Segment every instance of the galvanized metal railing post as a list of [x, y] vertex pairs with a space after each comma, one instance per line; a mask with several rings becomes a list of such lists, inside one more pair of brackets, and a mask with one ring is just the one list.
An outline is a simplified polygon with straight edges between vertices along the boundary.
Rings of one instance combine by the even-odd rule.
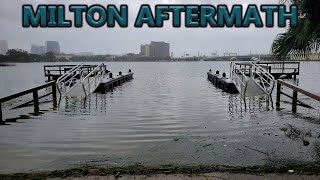
[[279, 81], [277, 81], [277, 91], [276, 104], [276, 108], [279, 109], [280, 107], [280, 103], [281, 89], [281, 85]]
[[297, 97], [298, 99], [297, 95], [298, 97], [298, 92], [295, 90], [293, 90], [292, 105], [292, 112], [296, 113], [297, 111]]
[[33, 90], [33, 94], [34, 108], [34, 113], [37, 114], [39, 113], [39, 101], [38, 92], [36, 89], [34, 92]]

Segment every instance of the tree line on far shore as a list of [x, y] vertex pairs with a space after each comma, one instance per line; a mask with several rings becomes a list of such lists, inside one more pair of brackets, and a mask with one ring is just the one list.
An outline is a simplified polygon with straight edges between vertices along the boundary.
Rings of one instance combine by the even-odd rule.
[[27, 53], [29, 52], [22, 50], [9, 49], [6, 55], [0, 55], [0, 63], [11, 62], [63, 62], [67, 61], [67, 59], [62, 57], [63, 58], [55, 58], [57, 57], [53, 54], [55, 53], [49, 52], [48, 53], [41, 55]]

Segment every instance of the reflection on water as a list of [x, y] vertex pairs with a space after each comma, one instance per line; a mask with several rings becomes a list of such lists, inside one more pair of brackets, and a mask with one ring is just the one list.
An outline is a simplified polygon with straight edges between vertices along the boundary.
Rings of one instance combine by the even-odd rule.
[[107, 113], [107, 95], [103, 94], [94, 93], [89, 96], [85, 97], [61, 97], [59, 100], [58, 107], [58, 111], [61, 112], [65, 113], [66, 115], [70, 114], [77, 115], [86, 115], [84, 114], [91, 115], [97, 115], [95, 114], [102, 115], [106, 115]]
[[[289, 162], [293, 161], [306, 162], [314, 162], [316, 156], [320, 132], [319, 118], [308, 119], [304, 117], [315, 116], [315, 110], [298, 109], [298, 114], [291, 114], [289, 104], [282, 104], [282, 111], [275, 111], [274, 107], [275, 92], [271, 98], [263, 97], [254, 97], [243, 99], [238, 95], [231, 95], [216, 88], [207, 80], [206, 73], [209, 69], [216, 69], [227, 73], [229, 69], [229, 62], [145, 62], [129, 63], [107, 63], [108, 69], [114, 71], [133, 69], [135, 73], [134, 80], [117, 87], [111, 92], [104, 94], [95, 93], [84, 99], [72, 97], [61, 98], [57, 110], [51, 110], [39, 116], [19, 121], [24, 123], [16, 123], [6, 127], [1, 127], [0, 136], [0, 172], [7, 172], [36, 169], [54, 169], [93, 163], [100, 165], [131, 165], [135, 163], [141, 163], [145, 165], [173, 164], [192, 165], [215, 164], [244, 165], [267, 164], [271, 162]], [[10, 70], [0, 71], [0, 86], [18, 79], [17, 83], [0, 87], [0, 94], [7, 94], [18, 89], [24, 89], [43, 83], [42, 73], [43, 64], [35, 63], [31, 65], [20, 64]], [[319, 93], [319, 85], [314, 83], [320, 76], [318, 64], [302, 64], [299, 85], [315, 93]], [[311, 143], [307, 147], [299, 140], [288, 138], [281, 129], [288, 124], [293, 125], [302, 132], [311, 132], [312, 136], [304, 138]], [[52, 108], [52, 102], [47, 106], [41, 106], [42, 110]], [[19, 74], [24, 68], [26, 72], [33, 72], [38, 74], [29, 73]], [[18, 83], [32, 79], [34, 83]], [[258, 153], [251, 149], [255, 149], [266, 153]], [[18, 75], [10, 76], [11, 71]], [[9, 75], [2, 77], [2, 72]], [[301, 96], [304, 101], [310, 101]], [[20, 87], [13, 89], [15, 85]], [[20, 111], [16, 116], [21, 115]]]
[[273, 97], [264, 96], [250, 97], [242, 98], [241, 96], [237, 95], [230, 95], [229, 98], [229, 111], [230, 115], [232, 115], [236, 114], [241, 115], [246, 112], [255, 113], [257, 113], [265, 111], [269, 111], [274, 109], [272, 98]]

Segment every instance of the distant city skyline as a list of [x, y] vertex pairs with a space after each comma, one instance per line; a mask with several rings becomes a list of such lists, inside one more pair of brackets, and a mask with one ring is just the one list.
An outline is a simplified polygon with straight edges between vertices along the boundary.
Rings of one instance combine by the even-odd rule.
[[[140, 44], [146, 44], [152, 41], [164, 41], [170, 43], [170, 48], [176, 57], [181, 57], [185, 53], [191, 56], [197, 56], [199, 50], [201, 54], [209, 55], [216, 51], [221, 55], [225, 52], [240, 52], [240, 54], [245, 54], [254, 53], [265, 54], [270, 52], [271, 46], [273, 41], [279, 33], [285, 32], [285, 28], [257, 28], [253, 27], [247, 28], [173, 28], [171, 22], [165, 20], [163, 28], [150, 28], [146, 27], [138, 28], [134, 28], [133, 25], [137, 13], [141, 4], [146, 2], [128, 1], [125, 3], [130, 7], [129, 15], [129, 28], [121, 28], [117, 27], [111, 28], [104, 27], [98, 28], [92, 28], [85, 25], [81, 28], [23, 28], [21, 22], [21, 6], [27, 2], [37, 7], [38, 4], [58, 2], [67, 6], [73, 3], [80, 3], [76, 0], [62, 1], [55, 0], [53, 1], [28, 1], [24, 0], [20, 1], [3, 0], [0, 9], [0, 21], [1, 25], [0, 30], [1, 32], [0, 39], [6, 39], [11, 47], [30, 50], [30, 44], [36, 44], [41, 45], [43, 41], [52, 39], [60, 42], [61, 52], [67, 53], [88, 52], [92, 52], [95, 54], [113, 54], [140, 53]], [[264, 1], [246, 0], [231, 0], [227, 1], [219, 0], [215, 1], [203, 0], [201, 4], [207, 3], [212, 5], [223, 4], [231, 5], [236, 4], [241, 4], [245, 7], [249, 4], [255, 4], [258, 6]], [[154, 1], [147, 2], [152, 7], [156, 4], [175, 4], [180, 3], [184, 4], [191, 3], [195, 3], [194, 0], [177, 0], [173, 2], [164, 0]], [[118, 6], [123, 3], [115, 0], [111, 0], [106, 3], [96, 0], [83, 2], [89, 6], [96, 3], [105, 4], [114, 4]], [[277, 4], [279, 0], [271, 0], [267, 2]], [[71, 14], [65, 14], [69, 18]]]
[[[62, 49], [61, 51], [60, 45], [61, 46], [59, 41], [42, 41], [44, 45], [34, 44], [30, 44], [29, 50], [28, 48], [24, 49], [16, 47], [8, 48], [9, 49], [21, 49], [28, 52], [32, 54], [37, 54], [39, 55], [44, 54], [47, 52], [47, 48], [50, 52], [50, 48], [56, 49], [51, 51], [57, 54], [70, 54], [82, 56], [103, 55], [108, 54], [110, 53], [104, 53], [98, 54], [93, 51], [87, 50], [89, 51], [79, 52], [66, 52]], [[192, 53], [188, 51], [186, 51], [181, 54], [176, 55], [178, 56], [172, 56], [178, 54], [170, 50], [171, 43], [167, 43], [169, 44], [169, 48], [165, 55], [168, 57], [185, 57], [186, 55], [190, 57], [207, 56], [207, 57], [214, 56], [223, 56], [226, 54], [248, 55], [267, 54], [269, 53], [258, 52], [257, 50], [249, 50], [249, 52], [241, 52], [239, 48], [238, 50], [233, 52], [228, 50], [220, 52], [216, 50], [209, 51], [205, 51], [197, 50], [196, 52]], [[141, 44], [139, 49], [137, 52], [133, 52], [115, 53], [111, 55], [124, 55], [130, 53], [138, 54], [142, 54], [143, 56], [142, 50], [142, 46], [146, 45], [150, 45], [153, 42], [153, 43], [157, 42], [152, 40], [150, 44]], [[47, 47], [46, 43], [49, 42], [50, 45], [51, 44], [49, 48]], [[8, 42], [5, 40], [0, 40], [3, 41]], [[158, 42], [162, 42], [164, 41], [160, 41]], [[157, 57], [155, 56], [153, 55], [153, 57]], [[151, 55], [146, 55], [149, 56]], [[164, 57], [166, 56], [161, 56]]]

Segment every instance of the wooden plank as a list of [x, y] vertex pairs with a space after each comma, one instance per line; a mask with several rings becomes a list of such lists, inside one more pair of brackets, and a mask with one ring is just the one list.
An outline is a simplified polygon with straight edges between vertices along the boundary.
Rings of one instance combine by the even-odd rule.
[[0, 102], [0, 125], [3, 124], [4, 124], [2, 112], [2, 104]]
[[277, 85], [277, 91], [276, 104], [276, 108], [279, 109], [280, 107], [281, 93], [281, 85], [278, 80]]
[[53, 83], [52, 85], [52, 89], [53, 103], [53, 107], [56, 108], [57, 106], [57, 90], [56, 83]]
[[39, 107], [39, 99], [37, 90], [35, 90], [34, 92], [33, 90], [33, 95], [34, 107], [34, 111], [37, 115], [38, 114], [40, 110]]
[[51, 82], [46, 83], [42, 85], [38, 86], [34, 88], [29, 89], [15, 94], [4, 97], [0, 99], [0, 103], [2, 103], [13, 99], [27, 94], [33, 93], [35, 91], [43, 89], [50, 86], [55, 83], [55, 81], [51, 81]]
[[293, 113], [297, 112], [297, 102], [298, 94], [296, 90], [293, 90], [293, 96], [292, 101], [293, 99], [292, 104], [292, 112], [295, 112]]
[[301, 88], [292, 84], [286, 82], [282, 80], [277, 80], [277, 82], [289, 88], [307, 96], [318, 101], [320, 101], [320, 96], [317, 95]]

